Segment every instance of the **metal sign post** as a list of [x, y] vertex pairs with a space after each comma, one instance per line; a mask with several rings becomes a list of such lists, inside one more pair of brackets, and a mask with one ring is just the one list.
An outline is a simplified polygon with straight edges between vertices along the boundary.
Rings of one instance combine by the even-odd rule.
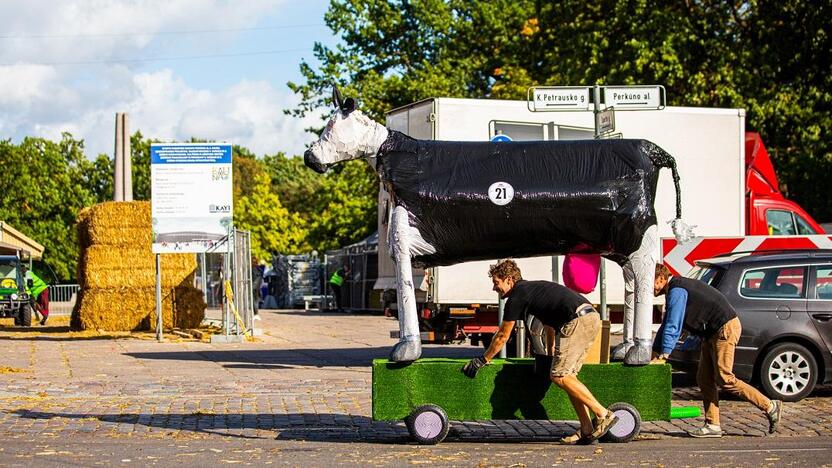
[[[666, 98], [665, 88], [660, 85], [612, 86], [595, 85], [591, 87], [532, 87], [527, 90], [527, 108], [533, 112], [570, 111], [592, 111], [594, 115], [594, 139], [621, 137], [621, 134], [612, 135], [615, 128], [614, 111], [661, 110], [665, 108]], [[609, 320], [606, 296], [606, 270], [603, 258], [600, 265], [599, 279], [600, 313], [603, 324], [602, 343], [609, 341]], [[608, 346], [602, 345], [602, 362], [607, 362]]]
[[161, 277], [161, 255], [156, 253], [156, 312], [157, 316], [156, 333], [157, 341], [162, 342], [163, 338], [162, 328], [163, 328], [162, 308]]

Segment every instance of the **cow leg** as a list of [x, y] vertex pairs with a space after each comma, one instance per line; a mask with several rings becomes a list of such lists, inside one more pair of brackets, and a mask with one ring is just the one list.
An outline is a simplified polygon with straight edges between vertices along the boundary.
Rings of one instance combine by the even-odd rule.
[[627, 353], [634, 343], [633, 330], [635, 289], [635, 275], [632, 267], [632, 263], [629, 261], [622, 266], [625, 290], [624, 301], [623, 328], [623, 341], [613, 349], [611, 359], [614, 361], [623, 361]]
[[653, 287], [655, 280], [655, 270], [658, 238], [656, 225], [652, 225], [645, 231], [640, 248], [628, 257], [635, 277], [635, 301], [633, 327], [634, 344], [626, 353], [624, 363], [630, 365], [641, 365], [648, 364], [651, 359], [652, 327], [653, 304], [654, 300]]
[[390, 354], [389, 359], [394, 362], [409, 362], [418, 359], [421, 354], [421, 344], [416, 306], [414, 284], [412, 275], [409, 228], [410, 229], [407, 212], [404, 207], [398, 206], [392, 212], [390, 227], [390, 247], [396, 266], [397, 299], [400, 337], [400, 341], [395, 345]]

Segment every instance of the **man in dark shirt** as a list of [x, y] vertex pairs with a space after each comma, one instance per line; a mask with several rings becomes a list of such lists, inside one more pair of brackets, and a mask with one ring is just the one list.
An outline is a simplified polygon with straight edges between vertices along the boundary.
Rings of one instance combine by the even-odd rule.
[[697, 381], [702, 393], [705, 412], [705, 425], [689, 432], [692, 437], [721, 437], [723, 433], [720, 426], [719, 409], [719, 387], [753, 404], [765, 413], [769, 422], [769, 433], [774, 433], [781, 417], [782, 402], [778, 400], [769, 400], [756, 389], [736, 377], [733, 373], [734, 353], [741, 334], [741, 324], [734, 309], [720, 291], [699, 280], [681, 277], [672, 277], [666, 266], [658, 264], [656, 268], [654, 290], [656, 296], [666, 294], [666, 309], [662, 324], [654, 341], [654, 357], [665, 360], [673, 350], [683, 329], [703, 339], [697, 375]]
[[[473, 359], [462, 370], [469, 377], [474, 378], [480, 368], [486, 365], [502, 348], [510, 336], [516, 320], [527, 320], [526, 315], [533, 315], [545, 325], [556, 330], [559, 336], [559, 342], [552, 363], [550, 379], [566, 392], [579, 418], [581, 427], [577, 433], [563, 438], [561, 442], [567, 444], [588, 444], [603, 436], [618, 420], [614, 413], [601, 405], [584, 384], [578, 380], [577, 375], [595, 338], [600, 331], [600, 318], [595, 310], [584, 297], [559, 284], [547, 281], [524, 281], [516, 263], [512, 260], [506, 260], [491, 266], [489, 273], [496, 292], [506, 299], [503, 322], [483, 356]], [[591, 415], [596, 416], [596, 425], [592, 420]]]

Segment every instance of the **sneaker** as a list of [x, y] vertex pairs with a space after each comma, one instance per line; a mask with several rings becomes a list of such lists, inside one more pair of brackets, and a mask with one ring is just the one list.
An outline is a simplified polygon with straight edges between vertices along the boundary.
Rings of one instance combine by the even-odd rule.
[[[44, 316], [42, 320], [40, 321], [40, 325], [43, 326], [45, 325], [48, 319], [48, 316]], [[779, 420], [779, 417], [778, 418]]]
[[781, 419], [782, 409], [782, 400], [772, 400], [772, 409], [766, 413], [767, 418], [769, 422], [769, 428], [768, 430], [769, 434], [774, 434], [776, 430], [779, 423]]
[[579, 431], [571, 435], [564, 437], [559, 440], [560, 444], [565, 445], [591, 445], [597, 443], [597, 439], [592, 439], [590, 434], [589, 436], [583, 435]]
[[609, 411], [605, 417], [597, 419], [594, 431], [590, 435], [591, 440], [596, 440], [602, 437], [618, 422], [618, 418], [613, 411]]
[[705, 425], [694, 430], [688, 431], [688, 435], [695, 438], [719, 438], [723, 436], [723, 432], [720, 426], [706, 423]]

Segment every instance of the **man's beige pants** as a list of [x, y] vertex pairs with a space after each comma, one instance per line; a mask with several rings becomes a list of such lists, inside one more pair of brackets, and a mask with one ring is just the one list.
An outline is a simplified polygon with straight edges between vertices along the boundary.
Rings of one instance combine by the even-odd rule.
[[741, 335], [741, 324], [738, 318], [734, 318], [721, 327], [713, 336], [702, 342], [697, 381], [703, 396], [706, 423], [720, 425], [719, 410], [719, 391], [718, 387], [751, 403], [764, 412], [769, 410], [771, 401], [753, 387], [739, 379], [733, 374], [733, 369], [735, 349]]

